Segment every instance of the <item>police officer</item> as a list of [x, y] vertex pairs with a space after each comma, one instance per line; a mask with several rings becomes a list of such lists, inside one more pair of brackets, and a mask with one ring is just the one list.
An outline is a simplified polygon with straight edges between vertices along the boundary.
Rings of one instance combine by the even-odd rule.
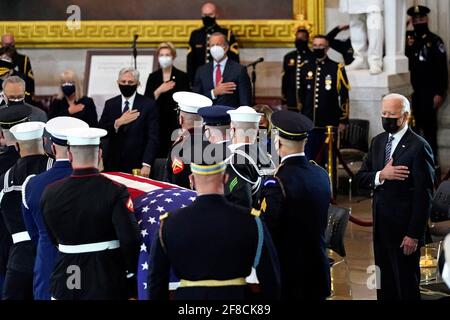
[[68, 158], [67, 139], [63, 130], [70, 128], [87, 128], [88, 124], [83, 121], [73, 117], [60, 116], [49, 120], [45, 125], [45, 130], [49, 133], [52, 144], [51, 148], [56, 160], [51, 169], [35, 176], [29, 176], [22, 186], [22, 198], [23, 204], [22, 209], [24, 221], [28, 232], [32, 240], [37, 247], [34, 271], [33, 291], [35, 300], [50, 300], [50, 276], [55, 265], [57, 254], [57, 249], [51, 242], [44, 222], [40, 205], [41, 196], [47, 185], [67, 177], [72, 173], [72, 168]]
[[65, 132], [69, 146], [69, 157], [74, 171], [70, 177], [57, 181], [46, 188], [41, 199], [41, 204], [44, 220], [47, 226], [50, 239], [58, 248], [60, 254], [51, 278], [51, 294], [54, 299], [73, 300], [93, 299], [100, 300], [106, 299], [110, 300], [123, 299], [136, 296], [136, 275], [140, 242], [140, 231], [134, 215], [133, 204], [125, 186], [115, 183], [99, 173], [98, 166], [102, 151], [99, 149], [100, 137], [107, 135], [105, 130], [94, 128], [84, 128], [80, 129], [70, 129]]
[[7, 229], [12, 238], [13, 244], [10, 250], [6, 276], [3, 291], [3, 299], [22, 300], [33, 299], [32, 283], [33, 285], [33, 269], [35, 258], [35, 247], [27, 231], [23, 218], [21, 210], [22, 196], [22, 185], [26, 180], [29, 175], [40, 173], [52, 167], [53, 160], [47, 156], [44, 152], [42, 137], [44, 129], [44, 123], [40, 122], [25, 122], [13, 126], [10, 131], [18, 142], [21, 158], [4, 174], [0, 178], [3, 183], [1, 192], [2, 196], [0, 202], [0, 206]]
[[280, 260], [282, 280], [282, 299], [325, 299], [330, 293], [330, 274], [325, 241], [324, 237], [327, 224], [328, 209], [331, 197], [330, 183], [326, 171], [322, 168], [312, 163], [305, 157], [304, 148], [308, 134], [313, 128], [313, 122], [306, 117], [298, 113], [290, 111], [280, 111], [273, 114], [272, 118], [273, 126], [277, 129], [275, 137], [275, 145], [278, 153], [282, 158], [281, 163], [275, 175], [265, 181], [261, 191], [260, 201], [261, 215], [266, 223], [275, 243]]
[[284, 102], [290, 110], [301, 110], [301, 104], [299, 98], [300, 90], [300, 71], [304, 64], [313, 59], [311, 50], [310, 50], [308, 45], [309, 37], [309, 31], [302, 27], [297, 29], [295, 44], [296, 49], [288, 53], [284, 56], [283, 62], [282, 85], [282, 94]]
[[411, 47], [405, 52], [408, 56], [411, 75], [411, 82], [414, 92], [412, 98], [412, 107], [415, 120], [415, 130], [427, 140], [432, 148], [436, 162], [437, 158], [437, 111], [441, 106], [446, 96], [448, 87], [448, 72], [446, 51], [445, 46], [441, 38], [429, 30], [428, 25], [428, 14], [431, 10], [424, 6], [414, 6], [408, 9], [407, 14], [412, 17], [412, 21], [414, 28], [414, 39]]
[[273, 172], [275, 168], [270, 156], [266, 153], [265, 149], [260, 147], [256, 142], [261, 114], [256, 112], [254, 109], [247, 106], [242, 106], [235, 110], [227, 111], [231, 119], [230, 135], [231, 139], [230, 150], [230, 156], [225, 160], [228, 166], [227, 171], [229, 178], [225, 191], [229, 200], [233, 202], [249, 208], [257, 203], [262, 177]]
[[201, 155], [202, 145], [207, 142], [203, 140], [202, 127], [202, 117], [197, 113], [200, 108], [212, 105], [212, 100], [199, 94], [181, 91], [173, 94], [174, 101], [178, 103], [179, 109], [179, 122], [181, 129], [180, 134], [173, 144], [169, 151], [166, 164], [166, 173], [165, 180], [169, 182], [185, 188], [190, 188], [189, 175], [191, 174], [189, 164], [192, 158], [197, 155]]
[[231, 30], [226, 29], [219, 26], [216, 21], [218, 16], [217, 12], [217, 8], [215, 4], [211, 2], [207, 2], [202, 5], [201, 10], [203, 25], [203, 27], [195, 30], [191, 33], [189, 41], [189, 49], [187, 57], [187, 71], [190, 82], [193, 83], [194, 81], [196, 70], [201, 66], [208, 62], [212, 61], [212, 57], [209, 51], [209, 38], [214, 32], [219, 32], [225, 35], [230, 47], [229, 48], [228, 57], [234, 61], [239, 62], [239, 50], [237, 41]]
[[[26, 106], [18, 106], [15, 108], [6, 108], [0, 110], [0, 125], [5, 143], [6, 147], [0, 154], [0, 175], [2, 175], [15, 164], [20, 157], [18, 150], [17, 152], [16, 140], [9, 130], [13, 126], [21, 122], [29, 121], [28, 120], [32, 110]], [[12, 242], [12, 240], [5, 225], [2, 215], [0, 213], [0, 298], [2, 297], [3, 285], [6, 273], [9, 252]]]
[[279, 297], [279, 284], [278, 263], [271, 239], [259, 218], [259, 211], [235, 205], [224, 198], [224, 187], [227, 177], [225, 173], [226, 165], [223, 161], [217, 161], [212, 164], [207, 164], [201, 160], [191, 163], [191, 180], [197, 191], [197, 199], [189, 206], [160, 216], [160, 229], [152, 245], [149, 281], [150, 300], [168, 299], [169, 272], [172, 267], [180, 281], [180, 286], [175, 293], [175, 299], [192, 300], [203, 300], [244, 299], [248, 298], [249, 290], [245, 279], [255, 269], [259, 281], [262, 297], [267, 299]]

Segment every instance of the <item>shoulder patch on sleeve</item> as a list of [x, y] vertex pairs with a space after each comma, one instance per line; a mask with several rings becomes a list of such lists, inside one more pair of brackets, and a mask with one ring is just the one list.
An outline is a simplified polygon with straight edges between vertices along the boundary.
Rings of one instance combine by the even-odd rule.
[[439, 51], [444, 54], [446, 51], [445, 46], [443, 42], [442, 41], [438, 47]]
[[131, 197], [129, 197], [126, 205], [127, 209], [131, 212], [134, 212], [134, 207], [133, 203], [131, 199]]
[[253, 208], [252, 207], [251, 214], [252, 215], [256, 217], [259, 217], [261, 213], [261, 211], [259, 210], [257, 210]]
[[166, 213], [160, 216], [159, 219], [161, 221], [162, 221], [168, 218], [169, 216], [169, 212], [166, 212]]
[[234, 177], [234, 180], [233, 178], [229, 185], [229, 191], [232, 192], [234, 188], [235, 188], [238, 183], [238, 178], [236, 177]]
[[266, 211], [267, 207], [267, 205], [266, 198], [263, 198], [263, 199], [260, 206], [260, 210], [264, 213]]

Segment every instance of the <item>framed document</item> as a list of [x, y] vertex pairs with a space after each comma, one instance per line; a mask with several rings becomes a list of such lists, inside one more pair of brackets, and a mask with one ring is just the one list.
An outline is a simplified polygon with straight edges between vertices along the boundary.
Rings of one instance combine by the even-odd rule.
[[[105, 101], [112, 97], [120, 94], [117, 82], [119, 72], [122, 68], [129, 67], [134, 67], [134, 59], [130, 50], [88, 50], [86, 57], [86, 65], [84, 85], [85, 94], [93, 99], [97, 108], [97, 112], [99, 119], [103, 111]], [[157, 69], [157, 62], [155, 50], [147, 49], [143, 50], [138, 50], [137, 61], [137, 68], [140, 74], [140, 85], [137, 90], [140, 95], [144, 93], [147, 79], [150, 73]]]

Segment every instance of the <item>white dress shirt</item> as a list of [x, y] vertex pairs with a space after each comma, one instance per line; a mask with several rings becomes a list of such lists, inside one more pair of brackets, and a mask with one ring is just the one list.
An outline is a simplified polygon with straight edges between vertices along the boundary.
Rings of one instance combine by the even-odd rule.
[[[392, 135], [394, 138], [392, 141], [392, 145], [391, 149], [390, 158], [392, 158], [392, 156], [396, 149], [400, 141], [403, 137], [405, 133], [406, 133], [408, 129], [408, 125], [407, 125], [402, 129], [398, 131], [398, 132], [393, 135], [389, 134], [389, 139]], [[385, 181], [381, 182], [379, 178], [381, 170], [376, 173], [375, 180], [375, 187], [377, 187], [383, 184], [384, 182]]]
[[281, 162], [282, 163], [289, 158], [293, 157], [302, 156], [303, 156], [304, 158], [305, 154], [304, 152], [300, 153], [296, 153], [292, 154], [282, 157]]
[[[222, 81], [223, 79], [223, 75], [224, 71], [228, 58], [229, 57], [226, 57], [219, 63], [214, 60], [213, 65], [213, 79], [214, 87], [218, 86], [217, 85], [216, 80], [216, 71], [217, 65], [220, 65], [221, 74], [222, 76]], [[212, 89], [211, 92], [211, 97], [214, 101], [217, 97], [214, 94], [214, 89]]]

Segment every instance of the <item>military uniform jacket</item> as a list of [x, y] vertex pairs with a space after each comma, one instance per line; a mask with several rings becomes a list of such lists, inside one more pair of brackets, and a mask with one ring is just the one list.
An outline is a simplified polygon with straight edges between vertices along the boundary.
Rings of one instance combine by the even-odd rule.
[[343, 64], [337, 63], [327, 57], [321, 61], [315, 60], [311, 60], [302, 67], [300, 71], [300, 91], [301, 113], [311, 119], [314, 123], [316, 127], [325, 127], [329, 125], [336, 126], [340, 123], [344, 123], [348, 122], [349, 112], [349, 96], [348, 92], [350, 88]]
[[[8, 259], [9, 252], [12, 242], [11, 236], [8, 232], [5, 225], [2, 214], [0, 214], [0, 274], [6, 274], [6, 267]], [[16, 150], [15, 146], [7, 146], [4, 151], [0, 155], [0, 175], [4, 174], [8, 170], [13, 166], [20, 157], [20, 155]]]
[[213, 59], [209, 52], [208, 42], [210, 35], [216, 32], [220, 32], [226, 36], [229, 44], [229, 50], [227, 54], [229, 58], [239, 63], [239, 51], [238, 44], [234, 35], [230, 29], [223, 28], [216, 24], [216, 25], [210, 28], [203, 27], [195, 30], [191, 33], [189, 41], [189, 48], [187, 58], [187, 72], [190, 82], [194, 83], [195, 74], [198, 68], [206, 63], [211, 62]]
[[283, 62], [282, 85], [282, 94], [284, 102], [288, 107], [291, 110], [297, 111], [300, 110], [301, 106], [299, 98], [300, 78], [300, 71], [304, 64], [308, 62], [313, 59], [312, 53], [309, 49], [302, 52], [295, 50], [288, 53], [284, 56]]
[[422, 92], [427, 93], [432, 97], [435, 95], [439, 95], [445, 97], [448, 87], [448, 64], [445, 46], [441, 38], [433, 33], [429, 32], [422, 37], [415, 36], [413, 46], [405, 51], [409, 59], [409, 67], [411, 74], [411, 83], [415, 92]]
[[[136, 282], [136, 272], [139, 253], [140, 239], [139, 227], [135, 219], [132, 202], [125, 186], [114, 182], [99, 173], [97, 169], [86, 169], [74, 170], [70, 177], [58, 181], [48, 186], [41, 197], [41, 207], [50, 238], [54, 244], [71, 245], [91, 244], [101, 242], [119, 240], [120, 248], [84, 253], [59, 253], [51, 281], [51, 295], [57, 299], [125, 299], [129, 296], [127, 280], [133, 283], [135, 292]], [[81, 273], [79, 288], [69, 289], [67, 285], [68, 278], [73, 274], [67, 271], [71, 265], [79, 266]]]
[[[250, 209], [235, 205], [229, 202], [221, 195], [204, 195], [198, 197], [191, 205], [168, 214], [167, 218], [162, 220], [159, 233], [153, 243], [151, 254], [151, 262], [149, 281], [150, 299], [168, 299], [169, 270], [171, 266], [179, 279], [194, 281], [205, 280], [227, 280], [247, 277], [251, 272], [257, 252], [258, 244], [262, 245], [260, 258], [256, 271], [264, 298], [277, 298], [279, 294], [279, 284], [278, 263], [271, 239], [262, 224], [258, 227], [255, 217], [251, 213]], [[227, 287], [179, 287], [176, 292], [176, 298], [188, 300], [193, 299], [244, 299], [246, 295], [246, 286], [229, 286]], [[257, 235], [260, 231], [261, 238]]]
[[279, 255], [282, 279], [282, 293], [283, 299], [323, 299], [330, 294], [330, 272], [325, 241], [325, 233], [328, 217], [328, 209], [331, 198], [330, 182], [326, 171], [317, 165], [308, 162], [305, 156], [298, 155], [284, 159], [275, 176], [266, 180], [263, 185], [260, 198], [261, 216], [266, 223], [271, 234]]
[[69, 176], [72, 172], [71, 163], [67, 160], [56, 161], [51, 169], [36, 176], [30, 176], [23, 185], [23, 198], [22, 209], [24, 221], [29, 234], [32, 240], [37, 247], [36, 258], [34, 269], [34, 278], [33, 285], [34, 299], [39, 300], [50, 300], [51, 296], [49, 287], [50, 277], [54, 267], [56, 258], [58, 253], [57, 249], [50, 240], [48, 235], [47, 228], [44, 222], [40, 205], [41, 196], [47, 186], [52, 183]]
[[[22, 197], [22, 185], [29, 175], [40, 173], [52, 167], [53, 160], [45, 155], [31, 155], [19, 159], [13, 167], [0, 177], [2, 183], [2, 187], [0, 204], [0, 208], [2, 212], [4, 221], [10, 236], [14, 237], [20, 233], [24, 239], [29, 238], [23, 218], [21, 209]], [[33, 269], [35, 258], [35, 247], [30, 240], [27, 240], [14, 243], [9, 253], [8, 268], [17, 271], [25, 273], [33, 273]]]
[[27, 55], [16, 53], [13, 57], [13, 63], [16, 65], [19, 72], [24, 75], [27, 86], [27, 90], [30, 95], [34, 95], [35, 88], [35, 84], [33, 72], [30, 59]]

